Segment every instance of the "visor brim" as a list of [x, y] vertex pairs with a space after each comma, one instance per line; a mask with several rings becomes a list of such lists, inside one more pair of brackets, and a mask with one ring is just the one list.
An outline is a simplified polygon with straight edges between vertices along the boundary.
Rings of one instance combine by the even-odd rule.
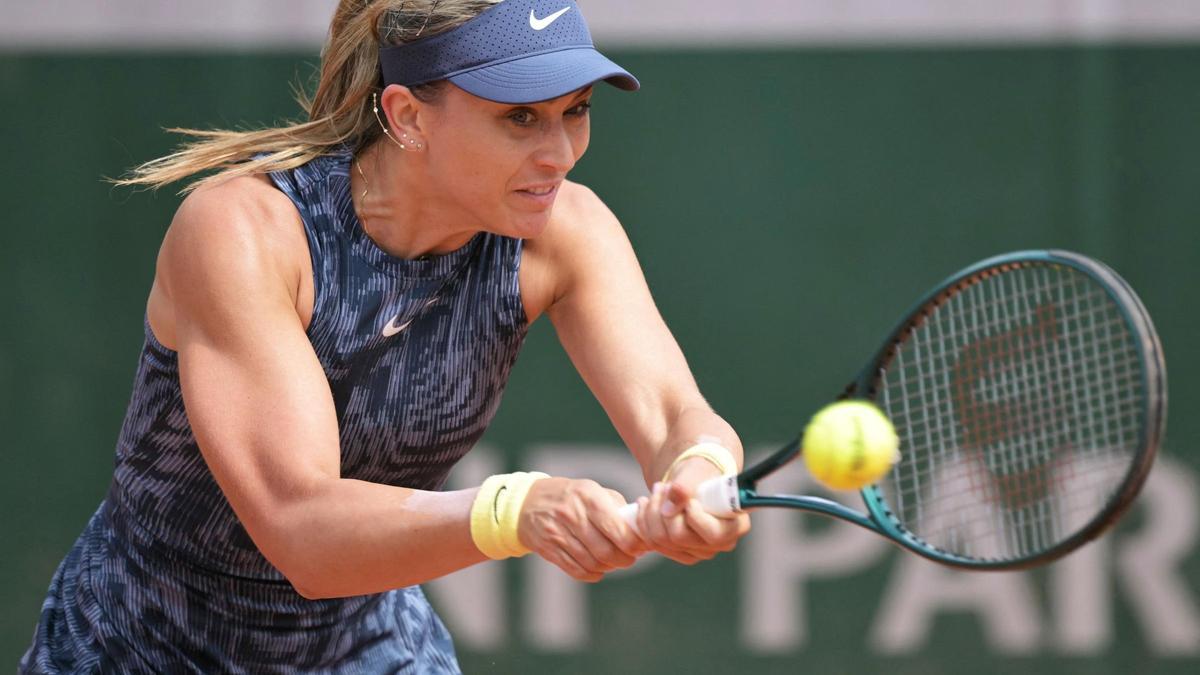
[[557, 98], [602, 80], [626, 91], [637, 90], [641, 85], [633, 75], [592, 48], [583, 47], [529, 56], [483, 67], [451, 76], [447, 79], [464, 90], [478, 97], [500, 103], [517, 104], [538, 102]]

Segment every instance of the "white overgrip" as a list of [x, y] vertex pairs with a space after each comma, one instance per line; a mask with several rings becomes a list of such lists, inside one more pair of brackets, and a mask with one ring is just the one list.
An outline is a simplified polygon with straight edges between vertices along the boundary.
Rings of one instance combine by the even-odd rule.
[[640, 533], [637, 523], [637, 519], [639, 512], [639, 507], [638, 502], [635, 501], [624, 504], [619, 510], [621, 516], [630, 528]]
[[[702, 483], [697, 489], [697, 498], [708, 513], [718, 517], [729, 517], [736, 513], [741, 511], [739, 494], [736, 475], [727, 475], [709, 479]], [[627, 524], [638, 532], [637, 520], [639, 512], [639, 504], [635, 501], [626, 504], [619, 509], [620, 514]]]
[[707, 480], [698, 487], [698, 498], [707, 512], [719, 517], [729, 517], [736, 513], [741, 511], [740, 498], [737, 482], [737, 475], [726, 475]]

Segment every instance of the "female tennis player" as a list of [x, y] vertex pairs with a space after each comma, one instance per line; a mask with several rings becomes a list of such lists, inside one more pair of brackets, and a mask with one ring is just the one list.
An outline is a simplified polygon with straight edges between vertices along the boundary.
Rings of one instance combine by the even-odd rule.
[[[310, 120], [293, 126], [248, 132], [192, 132], [198, 140], [136, 169], [126, 183], [156, 187], [212, 171], [191, 186], [162, 244], [146, 314], [146, 340], [118, 447], [111, 490], [52, 579], [33, 644], [20, 665], [23, 672], [458, 672], [450, 638], [416, 585], [476, 563], [534, 552], [579, 580], [592, 581], [652, 550], [688, 565], [732, 548], [750, 526], [746, 516], [724, 520], [707, 515], [691, 497], [700, 481], [741, 466], [741, 446], [732, 428], [709, 408], [655, 307], [623, 229], [596, 195], [565, 177], [588, 147], [591, 87], [602, 80], [631, 91], [638, 80], [595, 50], [580, 10], [572, 0], [342, 0], [333, 19], [317, 91], [305, 105]], [[643, 499], [637, 534], [617, 513], [624, 499], [596, 483], [522, 472], [493, 476], [477, 489], [439, 492], [450, 467], [480, 438], [494, 414], [529, 323], [547, 313], [567, 351], [641, 466], [653, 496]]]

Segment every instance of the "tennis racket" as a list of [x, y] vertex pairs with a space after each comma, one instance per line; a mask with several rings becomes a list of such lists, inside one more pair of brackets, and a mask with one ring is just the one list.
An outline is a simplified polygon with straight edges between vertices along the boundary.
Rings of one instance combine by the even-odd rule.
[[[1053, 561], [1100, 535], [1128, 509], [1146, 479], [1165, 428], [1167, 395], [1165, 367], [1160, 342], [1145, 308], [1127, 283], [1105, 265], [1081, 255], [1054, 249], [1011, 253], [981, 261], [946, 279], [915, 304], [839, 398], [867, 398], [891, 418], [900, 440], [901, 460], [877, 483], [861, 490], [862, 511], [822, 497], [758, 493], [757, 483], [801, 454], [799, 438], [738, 475], [712, 479], [699, 487], [698, 498], [708, 511], [719, 516], [758, 507], [782, 507], [814, 512], [855, 523], [935, 562], [968, 569], [1020, 569]], [[628, 523], [635, 524], [638, 506], [631, 502], [622, 511]]]

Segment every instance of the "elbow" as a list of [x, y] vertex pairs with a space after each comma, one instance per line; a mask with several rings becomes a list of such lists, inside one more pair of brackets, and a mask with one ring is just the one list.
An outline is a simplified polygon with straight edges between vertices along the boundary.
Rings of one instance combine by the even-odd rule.
[[298, 595], [308, 600], [321, 600], [336, 597], [322, 580], [322, 575], [317, 574], [314, 570], [306, 569], [303, 564], [289, 564], [283, 561], [277, 561], [267, 558], [280, 572]]
[[328, 547], [308, 516], [311, 510], [302, 499], [288, 502], [262, 500], [238, 515], [242, 524], [259, 552], [283, 577], [301, 597], [310, 600], [333, 598], [329, 581], [332, 575], [327, 567], [331, 561], [323, 553]]
[[293, 588], [297, 594], [308, 600], [318, 600], [333, 597], [325, 580], [330, 576], [321, 570], [311, 542], [301, 543], [304, 538], [296, 536], [285, 528], [271, 528], [267, 531], [251, 531], [251, 539], [254, 540], [259, 551]]
[[289, 577], [288, 579], [296, 593], [307, 600], [318, 600], [327, 599], [332, 596], [323, 593], [314, 586], [293, 579]]
[[278, 550], [269, 552], [260, 548], [269, 562], [276, 568], [299, 595], [308, 600], [320, 600], [336, 597], [328, 583], [329, 575], [318, 568], [311, 554], [306, 556], [300, 551], [282, 552]]

